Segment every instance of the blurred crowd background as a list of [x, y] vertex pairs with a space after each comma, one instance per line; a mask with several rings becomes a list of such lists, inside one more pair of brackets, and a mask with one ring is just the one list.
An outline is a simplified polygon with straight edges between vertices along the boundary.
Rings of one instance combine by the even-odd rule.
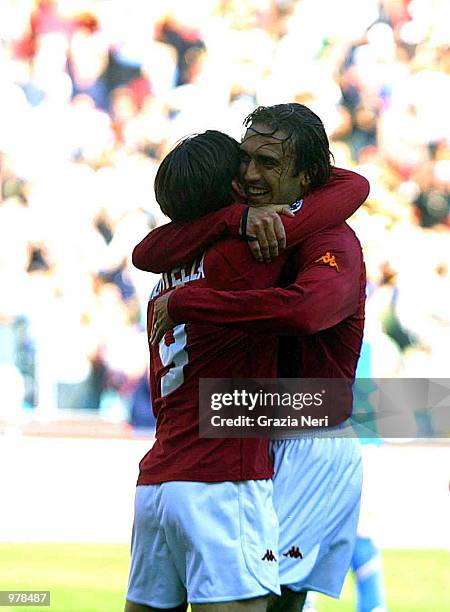
[[148, 360], [144, 321], [147, 297], [156, 279], [133, 268], [130, 257], [133, 246], [155, 225], [165, 222], [154, 199], [153, 181], [160, 159], [181, 136], [210, 128], [221, 129], [240, 139], [244, 117], [258, 105], [295, 101], [308, 105], [324, 120], [337, 165], [356, 170], [371, 180], [371, 193], [365, 206], [350, 220], [364, 247], [369, 279], [364, 357], [365, 371], [377, 376], [446, 377], [450, 340], [450, 57], [450, 2], [444, 0], [217, 0], [2, 0], [0, 7], [0, 161], [1, 183], [0, 220], [0, 422], [19, 410], [51, 415], [75, 408], [97, 411], [106, 418], [148, 424], [146, 369]]

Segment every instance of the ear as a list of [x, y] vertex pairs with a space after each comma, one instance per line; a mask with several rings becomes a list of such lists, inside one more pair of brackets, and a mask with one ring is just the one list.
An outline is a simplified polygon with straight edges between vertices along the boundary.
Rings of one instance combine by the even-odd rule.
[[237, 179], [233, 179], [232, 182], [232, 193], [234, 201], [239, 202], [245, 202], [246, 200], [246, 195], [244, 190], [242, 186], [238, 181]]
[[308, 173], [304, 171], [301, 171], [298, 176], [300, 191], [300, 196], [303, 197], [309, 192], [310, 186], [310, 179]]
[[304, 188], [308, 187], [310, 183], [310, 180], [308, 175], [305, 171], [301, 171], [298, 176], [300, 185]]

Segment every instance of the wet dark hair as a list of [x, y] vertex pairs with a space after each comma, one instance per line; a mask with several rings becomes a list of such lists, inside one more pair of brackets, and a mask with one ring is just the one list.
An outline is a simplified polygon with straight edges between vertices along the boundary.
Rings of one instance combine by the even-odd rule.
[[274, 134], [279, 130], [283, 130], [287, 135], [283, 142], [289, 141], [295, 156], [295, 164], [293, 176], [297, 176], [301, 171], [305, 172], [310, 184], [310, 189], [314, 189], [319, 186], [324, 184], [330, 179], [332, 164], [331, 165], [332, 155], [329, 149], [329, 142], [321, 119], [306, 106], [296, 103], [285, 103], [266, 107], [260, 106], [247, 116], [244, 121], [244, 127], [254, 129], [254, 125], [259, 124], [264, 125], [272, 129]]
[[157, 172], [154, 184], [156, 199], [163, 213], [174, 221], [189, 221], [229, 205], [232, 201], [231, 182], [238, 175], [240, 159], [238, 142], [224, 133], [208, 129], [206, 132], [184, 138], [167, 155], [162, 161]]

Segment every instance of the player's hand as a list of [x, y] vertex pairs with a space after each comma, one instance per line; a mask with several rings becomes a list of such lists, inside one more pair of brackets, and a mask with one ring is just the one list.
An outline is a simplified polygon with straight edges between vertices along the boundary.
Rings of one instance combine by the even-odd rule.
[[275, 259], [286, 246], [286, 235], [285, 230], [280, 218], [281, 214], [292, 217], [294, 216], [289, 206], [272, 205], [261, 207], [250, 207], [247, 218], [246, 235], [250, 238], [254, 238], [248, 243], [253, 256], [257, 261], [269, 263]]
[[154, 304], [153, 311], [153, 320], [150, 341], [152, 345], [157, 345], [164, 336], [166, 332], [173, 328], [175, 324], [170, 317], [168, 313], [168, 302], [171, 295], [176, 289], [172, 289], [157, 299]]

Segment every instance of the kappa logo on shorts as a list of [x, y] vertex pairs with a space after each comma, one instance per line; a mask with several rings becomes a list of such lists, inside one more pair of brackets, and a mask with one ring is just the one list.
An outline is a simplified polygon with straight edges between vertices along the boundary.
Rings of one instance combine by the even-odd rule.
[[335, 268], [339, 273], [339, 268], [334, 255], [333, 256], [330, 252], [326, 252], [325, 254], [314, 262], [315, 263], [321, 262], [330, 265], [328, 266]]
[[268, 549], [267, 550], [263, 558], [261, 559], [264, 561], [271, 561], [269, 562], [277, 561], [277, 560], [272, 550]]
[[289, 549], [290, 550], [282, 555], [286, 557], [297, 558], [303, 559], [303, 555], [300, 550], [299, 547], [293, 546]]

